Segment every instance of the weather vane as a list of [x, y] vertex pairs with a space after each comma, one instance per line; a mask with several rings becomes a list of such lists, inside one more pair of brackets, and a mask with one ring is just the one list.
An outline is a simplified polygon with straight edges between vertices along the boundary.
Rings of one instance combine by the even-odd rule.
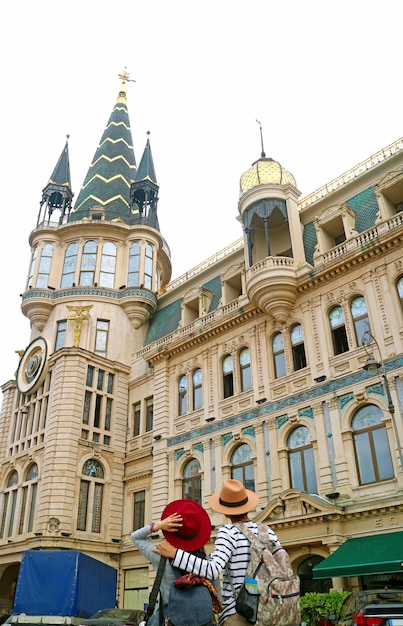
[[266, 157], [266, 155], [264, 151], [263, 141], [262, 126], [260, 121], [256, 119], [257, 124], [259, 124], [261, 141], [261, 156], [262, 158]]
[[137, 82], [133, 79], [130, 79], [130, 75], [128, 71], [127, 72], [127, 67], [124, 67], [124, 71], [120, 74], [118, 75], [120, 79], [121, 79], [123, 84], [125, 84], [125, 82]]

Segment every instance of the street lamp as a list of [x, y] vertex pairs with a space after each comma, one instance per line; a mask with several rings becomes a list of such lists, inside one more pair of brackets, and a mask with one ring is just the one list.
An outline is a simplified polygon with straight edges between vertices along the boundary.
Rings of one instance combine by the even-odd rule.
[[364, 364], [363, 369], [367, 371], [372, 375], [379, 374], [382, 378], [386, 394], [388, 405], [388, 410], [391, 416], [397, 442], [401, 467], [402, 472], [403, 470], [403, 457], [397, 425], [395, 419], [395, 408], [392, 399], [386, 373], [385, 367], [378, 342], [371, 332], [365, 331], [362, 336], [362, 340], [361, 342], [364, 347], [367, 345], [366, 337], [369, 337], [376, 345], [378, 349], [380, 357], [380, 361], [376, 360], [373, 355], [369, 356]]

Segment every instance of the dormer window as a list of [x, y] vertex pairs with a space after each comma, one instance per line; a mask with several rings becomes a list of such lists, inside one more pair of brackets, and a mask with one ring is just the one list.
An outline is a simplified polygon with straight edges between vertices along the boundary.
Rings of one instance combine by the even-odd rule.
[[104, 220], [105, 218], [105, 208], [101, 206], [96, 206], [92, 208], [91, 208], [89, 212], [90, 216], [90, 219], [95, 220]]
[[209, 310], [213, 296], [213, 293], [205, 288], [201, 287], [198, 289], [192, 289], [182, 300], [182, 309], [181, 320], [182, 326], [187, 326], [199, 318], [204, 316]]
[[389, 172], [374, 188], [378, 200], [379, 210], [378, 219], [381, 221], [385, 219], [388, 219], [394, 215], [403, 211], [403, 172], [401, 168], [400, 170]]
[[324, 254], [330, 250], [340, 245], [349, 238], [356, 234], [355, 227], [355, 213], [348, 205], [331, 207], [320, 216], [314, 220], [318, 243], [318, 255]]
[[243, 264], [230, 267], [221, 278], [222, 286], [222, 304], [227, 304], [236, 300], [245, 292], [244, 285], [244, 268]]

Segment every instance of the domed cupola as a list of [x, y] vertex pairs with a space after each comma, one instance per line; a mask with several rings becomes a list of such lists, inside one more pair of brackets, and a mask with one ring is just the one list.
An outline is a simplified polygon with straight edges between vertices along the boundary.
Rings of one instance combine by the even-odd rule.
[[285, 323], [296, 300], [296, 269], [305, 259], [298, 209], [298, 199], [299, 193], [294, 176], [277, 161], [265, 155], [262, 139], [261, 158], [255, 161], [250, 168], [243, 173], [240, 179], [240, 195], [238, 208], [245, 235], [245, 258], [247, 270], [247, 290], [249, 298], [262, 310], [270, 315], [278, 322]]
[[241, 194], [257, 186], [268, 184], [283, 185], [290, 184], [297, 188], [295, 177], [278, 162], [269, 157], [263, 157], [256, 161], [255, 161], [249, 169], [243, 173], [240, 179], [240, 192]]

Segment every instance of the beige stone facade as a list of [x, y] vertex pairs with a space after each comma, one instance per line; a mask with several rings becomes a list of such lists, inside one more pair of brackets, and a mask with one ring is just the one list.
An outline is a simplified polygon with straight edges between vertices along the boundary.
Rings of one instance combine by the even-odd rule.
[[[170, 283], [170, 253], [159, 229], [96, 218], [56, 224], [44, 221], [31, 232], [30, 245], [34, 255], [30, 280], [22, 297], [22, 311], [32, 323], [31, 342], [22, 355], [17, 377], [4, 384], [0, 431], [0, 606], [5, 613], [11, 606], [11, 589], [25, 548], [78, 549], [119, 569], [118, 605], [140, 607], [146, 600], [153, 573], [129, 540], [136, 520], [156, 521], [168, 501], [181, 498], [194, 488], [207, 509], [215, 529], [226, 520], [208, 508], [208, 498], [228, 477], [240, 477], [261, 496], [255, 519], [270, 524], [289, 551], [295, 571], [301, 573], [305, 590], [315, 588], [310, 569], [350, 538], [403, 530], [403, 470], [398, 442], [403, 440], [403, 260], [403, 144], [400, 140], [317, 192], [301, 199], [293, 177], [273, 160], [261, 158], [243, 178], [238, 209], [244, 237]], [[140, 276], [137, 286], [127, 286], [132, 242], [138, 244], [140, 273], [145, 270], [147, 253], [152, 263], [150, 288]], [[102, 287], [103, 255], [106, 242], [113, 243], [116, 259], [113, 287]], [[79, 284], [88, 241], [95, 242], [96, 257], [91, 284]], [[72, 241], [77, 245], [74, 285], [62, 288], [66, 253]], [[53, 247], [46, 287], [37, 287], [41, 255], [47, 243]], [[344, 589], [363, 585], [357, 576], [325, 582]], [[380, 362], [380, 375], [371, 375], [363, 368], [370, 356]]]

